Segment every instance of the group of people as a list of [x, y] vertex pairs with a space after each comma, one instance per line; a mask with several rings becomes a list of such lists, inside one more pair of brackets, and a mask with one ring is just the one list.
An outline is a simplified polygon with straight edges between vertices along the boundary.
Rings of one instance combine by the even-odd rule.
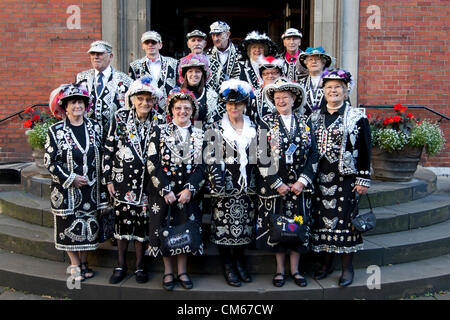
[[[291, 27], [282, 36], [285, 52], [279, 55], [275, 44], [267, 35], [253, 31], [236, 47], [230, 40], [230, 27], [223, 20], [211, 24], [210, 34], [215, 46], [205, 53], [206, 34], [198, 30], [188, 33], [187, 44], [192, 53], [178, 61], [161, 55], [162, 39], [156, 31], [145, 32], [140, 40], [147, 56], [130, 63], [129, 76], [112, 68], [112, 46], [105, 41], [93, 41], [88, 52], [93, 68], [78, 74], [75, 83], [61, 85], [50, 94], [51, 113], [62, 120], [49, 128], [44, 162], [52, 176], [51, 205], [55, 220], [55, 247], [67, 252], [72, 264], [68, 270], [76, 280], [82, 281], [96, 274], [88, 265], [87, 253], [98, 248], [99, 216], [111, 209], [115, 215], [114, 237], [117, 241], [118, 264], [109, 280], [114, 285], [126, 277], [128, 269], [126, 259], [129, 243], [133, 241], [136, 255], [135, 276], [138, 283], [148, 282], [148, 276], [143, 261], [145, 255], [156, 257], [163, 255], [159, 236], [170, 209], [171, 224], [176, 225], [190, 220], [202, 225], [202, 215], [211, 215], [210, 242], [217, 246], [227, 283], [233, 287], [252, 281], [245, 250], [250, 247], [274, 253], [276, 264], [273, 286], [280, 287], [286, 282], [285, 259], [289, 254], [290, 274], [297, 285], [306, 287], [307, 281], [299, 271], [300, 255], [310, 250], [321, 254], [321, 266], [314, 274], [314, 279], [323, 279], [333, 271], [333, 258], [336, 253], [341, 257], [343, 271], [338, 284], [347, 287], [353, 280], [352, 255], [363, 247], [362, 237], [351, 225], [357, 194], [366, 194], [370, 185], [370, 162], [371, 150], [370, 129], [364, 113], [351, 106], [348, 96], [352, 86], [351, 73], [340, 69], [329, 69], [335, 61], [323, 48], [309, 48], [303, 53], [300, 48], [302, 33]], [[201, 255], [204, 250], [202, 246], [194, 252], [163, 256], [164, 270], [162, 287], [172, 291], [178, 281], [186, 290], [194, 287], [187, 269], [188, 254]], [[307, 228], [307, 241], [287, 243], [271, 241], [270, 220], [275, 213], [293, 219]]]

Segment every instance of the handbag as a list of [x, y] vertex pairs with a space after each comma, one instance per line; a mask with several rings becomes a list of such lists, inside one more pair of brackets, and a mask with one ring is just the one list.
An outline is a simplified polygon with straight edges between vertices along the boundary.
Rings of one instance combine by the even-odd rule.
[[306, 221], [304, 221], [304, 217], [300, 216], [296, 219], [287, 217], [283, 215], [277, 214], [271, 214], [269, 218], [269, 242], [274, 243], [280, 243], [301, 244], [305, 243], [308, 239], [308, 227]]
[[369, 231], [375, 228], [376, 224], [376, 217], [373, 211], [369, 196], [366, 194], [370, 209], [369, 212], [362, 214], [358, 214], [359, 210], [358, 209], [360, 197], [358, 193], [357, 196], [356, 203], [354, 209], [353, 214], [352, 224], [355, 229], [361, 233]]
[[107, 208], [102, 210], [98, 216], [99, 232], [98, 239], [99, 243], [102, 243], [112, 238], [113, 238], [114, 232], [114, 227], [115, 221], [114, 210], [111, 206]]
[[[187, 218], [185, 223], [179, 225], [173, 226], [170, 224], [171, 210], [172, 205], [169, 206], [166, 223], [159, 231], [158, 229], [160, 244], [160, 249], [163, 256], [170, 256], [191, 253], [198, 251], [202, 247], [201, 230], [200, 224]], [[183, 207], [183, 211], [187, 217], [186, 211], [187, 211], [185, 204]]]

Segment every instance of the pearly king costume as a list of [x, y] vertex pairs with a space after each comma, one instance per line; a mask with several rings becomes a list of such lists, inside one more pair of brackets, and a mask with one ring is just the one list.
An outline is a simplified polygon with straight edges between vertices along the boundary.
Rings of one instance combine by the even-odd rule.
[[[314, 198], [314, 221], [312, 237], [312, 249], [317, 252], [351, 253], [362, 249], [363, 245], [361, 234], [354, 229], [351, 222], [353, 208], [355, 204], [355, 194], [352, 190], [357, 185], [370, 187], [370, 168], [371, 146], [370, 126], [364, 113], [353, 107], [346, 101], [337, 112], [329, 115], [326, 105], [311, 115], [313, 130], [318, 145], [319, 159], [318, 174], [315, 182], [317, 192]], [[343, 80], [351, 89], [351, 74], [342, 70], [336, 71], [327, 71], [322, 74], [322, 83], [326, 80]]]
[[[149, 195], [150, 224], [149, 228], [150, 232], [148, 255], [156, 257], [162, 254], [160, 248], [159, 231], [166, 221], [169, 208], [163, 197], [173, 191], [175, 195], [187, 188], [192, 194], [191, 200], [184, 206], [180, 203], [171, 205], [171, 225], [177, 225], [183, 223], [188, 219], [197, 222], [201, 227], [202, 219], [202, 213], [199, 206], [200, 202], [199, 192], [205, 181], [205, 174], [206, 166], [203, 162], [203, 149], [204, 145], [203, 130], [190, 124], [186, 127], [179, 127], [173, 121], [156, 127], [150, 138], [148, 153], [147, 170], [151, 177], [146, 190]], [[194, 114], [198, 107], [194, 96], [188, 90], [175, 88], [170, 94], [167, 101], [168, 113], [175, 99], [188, 99], [192, 102]], [[197, 252], [180, 252], [184, 254], [203, 254], [203, 246]]]
[[[258, 131], [258, 136], [260, 140], [258, 153], [259, 157], [258, 165], [259, 171], [257, 182], [257, 191], [259, 199], [258, 206], [257, 233], [256, 244], [258, 249], [280, 252], [290, 249], [302, 253], [307, 251], [309, 243], [308, 241], [302, 244], [286, 245], [277, 243], [271, 240], [269, 234], [269, 220], [272, 214], [279, 214], [294, 219], [295, 217], [300, 218], [300, 223], [306, 225], [308, 231], [311, 223], [311, 200], [314, 180], [317, 168], [317, 152], [315, 139], [311, 129], [311, 124], [305, 116], [299, 115], [294, 111], [305, 103], [305, 94], [303, 88], [298, 84], [291, 82], [285, 78], [280, 78], [273, 84], [268, 85], [265, 89], [265, 93], [268, 99], [274, 103], [273, 96], [276, 91], [290, 91], [296, 95], [296, 100], [291, 114], [286, 116], [280, 114], [276, 111], [271, 114], [266, 115], [260, 123]], [[282, 197], [276, 189], [283, 184], [290, 185], [298, 181], [302, 182], [305, 186], [303, 192], [298, 196], [291, 192]]]
[[118, 239], [135, 240], [142, 242], [148, 240], [148, 196], [144, 190], [149, 177], [146, 168], [148, 156], [147, 152], [150, 142], [150, 136], [154, 129], [151, 112], [143, 123], [139, 121], [135, 107], [131, 105], [130, 98], [136, 93], [148, 92], [156, 99], [160, 98], [162, 94], [159, 89], [154, 86], [150, 78], [146, 77], [134, 81], [126, 95], [126, 107], [119, 110], [115, 113], [105, 146], [103, 168], [104, 184], [113, 183], [116, 193], [114, 197], [115, 227], [114, 237]]
[[[125, 106], [125, 94], [133, 81], [126, 74], [114, 69], [112, 66], [108, 66], [101, 74], [96, 70], [92, 69], [78, 73], [76, 77], [76, 82], [80, 82], [85, 81], [92, 100], [94, 104], [93, 108], [88, 112], [87, 116], [97, 121], [101, 129], [101, 135], [104, 141], [108, 132], [109, 126], [114, 115], [115, 111]], [[96, 41], [92, 43], [88, 53], [93, 52], [106, 52], [111, 53], [112, 49], [111, 45], [104, 41]]]
[[[100, 126], [93, 120], [84, 118], [84, 125], [77, 127], [72, 127], [68, 119], [56, 123], [49, 128], [45, 145], [44, 164], [51, 174], [52, 179], [51, 188], [51, 206], [54, 217], [54, 239], [56, 249], [67, 251], [85, 251], [97, 249], [99, 225], [97, 219], [98, 210], [105, 208], [107, 204], [106, 191], [102, 189], [99, 180], [101, 174], [100, 159], [100, 151], [102, 147]], [[61, 107], [68, 99], [81, 97], [86, 103], [86, 109], [89, 108], [90, 100], [88, 90], [80, 85], [63, 85], [53, 91], [50, 97], [50, 105], [53, 115], [64, 113]], [[88, 178], [88, 184], [77, 189], [73, 184], [76, 174]], [[82, 132], [77, 136], [75, 132]]]
[[[157, 120], [158, 124], [166, 123], [166, 115], [165, 111], [166, 105], [166, 100], [169, 93], [176, 85], [177, 73], [177, 67], [178, 61], [175, 59], [170, 57], [159, 55], [159, 58], [153, 61], [146, 57], [131, 62], [129, 68], [129, 75], [131, 79], [136, 80], [146, 76], [148, 76], [153, 79], [162, 93], [162, 95], [158, 103], [158, 107], [154, 115], [154, 119]], [[144, 42], [148, 40], [153, 40], [157, 42], [161, 42], [161, 36], [156, 31], [148, 31], [143, 34], [141, 38], [141, 42]], [[151, 65], [157, 63], [160, 70], [159, 74], [153, 74]]]
[[[239, 78], [240, 72], [239, 62], [242, 58], [241, 54], [234, 44], [230, 40], [229, 47], [224, 51], [228, 51], [228, 57], [224, 63], [221, 62], [219, 51], [215, 46], [211, 48], [206, 52], [210, 62], [211, 77], [208, 86], [218, 93], [220, 89], [221, 84], [225, 81], [232, 78]], [[221, 21], [217, 21], [210, 26], [210, 34], [215, 33], [230, 32], [230, 27], [226, 23]]]
[[[292, 56], [286, 51], [280, 55], [280, 59], [281, 58], [285, 60], [283, 75], [292, 81], [299, 82], [301, 78], [302, 78], [307, 74], [307, 70], [302, 66], [300, 64], [298, 58], [302, 52], [300, 49]], [[289, 28], [283, 33], [282, 38], [283, 39], [287, 37], [297, 37], [302, 38], [302, 33], [297, 30], [298, 29], [293, 28]]]

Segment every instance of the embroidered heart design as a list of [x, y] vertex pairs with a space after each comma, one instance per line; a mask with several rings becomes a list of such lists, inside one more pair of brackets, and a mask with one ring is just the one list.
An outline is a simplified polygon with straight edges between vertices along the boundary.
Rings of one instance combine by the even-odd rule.
[[236, 238], [240, 236], [242, 234], [243, 230], [243, 226], [231, 226], [230, 230], [232, 235]]

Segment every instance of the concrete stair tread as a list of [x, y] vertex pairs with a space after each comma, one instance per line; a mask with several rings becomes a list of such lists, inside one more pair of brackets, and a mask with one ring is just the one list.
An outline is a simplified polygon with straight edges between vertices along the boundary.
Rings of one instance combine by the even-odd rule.
[[41, 210], [51, 211], [51, 206], [49, 199], [43, 199], [39, 197], [21, 190], [17, 190], [15, 191], [8, 191], [0, 192], [0, 199], [5, 200], [26, 208], [43, 209]]
[[367, 286], [368, 278], [372, 275], [364, 268], [355, 270], [354, 284], [344, 289], [340, 288], [336, 285], [341, 272], [337, 271], [324, 280], [316, 281], [307, 274], [308, 286], [304, 288], [297, 287], [289, 276], [287, 282], [283, 288], [274, 288], [271, 283], [272, 275], [253, 275], [254, 281], [239, 288], [230, 287], [226, 284], [222, 275], [191, 274], [194, 285], [194, 289], [187, 291], [178, 284], [173, 292], [167, 292], [161, 288], [162, 273], [150, 273], [149, 283], [143, 284], [137, 284], [131, 270], [125, 280], [116, 285], [109, 285], [108, 280], [112, 272], [112, 268], [94, 268], [97, 274], [94, 278], [81, 283], [81, 290], [69, 290], [66, 285], [67, 277], [65, 273], [68, 263], [55, 262], [7, 252], [0, 249], [0, 285], [12, 287], [34, 293], [79, 299], [187, 299], [230, 299], [237, 300], [272, 299], [276, 300], [289, 299], [380, 299], [398, 298], [425, 292], [432, 287], [438, 290], [448, 289], [450, 282], [450, 254], [430, 259], [410, 263], [381, 267], [381, 290], [369, 290]]
[[[430, 258], [450, 253], [450, 220], [423, 228], [400, 232], [378, 235], [364, 235], [364, 248], [356, 255], [355, 266], [371, 264], [386, 265], [393, 263], [401, 263]], [[36, 225], [18, 220], [4, 215], [0, 215], [0, 248], [32, 256], [58, 261], [65, 261], [64, 252], [54, 249], [53, 229]], [[204, 256], [194, 257], [191, 262], [195, 269], [204, 268], [206, 264], [210, 266], [208, 270], [202, 271], [208, 273], [220, 273], [218, 252], [216, 246], [207, 242]], [[100, 266], [113, 266], [117, 258], [116, 253], [117, 247], [112, 246], [110, 241], [105, 241], [93, 255], [93, 265]], [[273, 254], [256, 250], [246, 250], [258, 273], [272, 273]], [[132, 245], [130, 246], [129, 255], [134, 256]], [[153, 257], [150, 261], [155, 261]]]

